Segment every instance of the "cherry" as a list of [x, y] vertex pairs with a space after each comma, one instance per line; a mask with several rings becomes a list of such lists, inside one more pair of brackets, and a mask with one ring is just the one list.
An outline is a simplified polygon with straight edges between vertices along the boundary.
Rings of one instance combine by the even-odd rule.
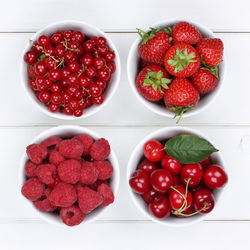
[[159, 192], [164, 193], [166, 193], [170, 188], [173, 184], [173, 178], [171, 174], [167, 170], [163, 169], [157, 169], [153, 171], [150, 176], [150, 182], [154, 189]]
[[100, 96], [95, 97], [91, 97], [91, 102], [97, 105], [99, 105], [103, 103], [104, 102], [104, 98], [103, 94], [98, 95]]
[[42, 76], [46, 74], [48, 70], [48, 69], [43, 61], [39, 61], [35, 63], [35, 70], [38, 75]]
[[57, 62], [53, 59], [51, 57], [47, 57], [43, 60], [45, 64], [48, 69], [53, 69], [57, 66]]
[[153, 202], [154, 199], [159, 193], [151, 187], [146, 193], [142, 194], [142, 196], [143, 200], [147, 203], [149, 203]]
[[150, 160], [145, 159], [139, 164], [138, 169], [141, 169], [149, 173], [150, 175], [155, 169], [159, 168], [158, 167], [157, 163], [149, 161]]
[[74, 33], [70, 30], [65, 31], [63, 33], [63, 37], [68, 40], [70, 40], [72, 36], [72, 33]]
[[79, 82], [80, 86], [85, 87], [89, 86], [91, 84], [92, 80], [86, 76], [82, 75], [81, 75], [78, 80], [79, 80]]
[[54, 93], [55, 92], [59, 93], [61, 90], [61, 88], [59, 84], [55, 83], [53, 83], [50, 88], [50, 91]]
[[89, 54], [85, 54], [82, 58], [81, 61], [84, 66], [88, 67], [92, 65], [93, 64], [93, 60], [94, 60], [91, 54], [87, 53]]
[[111, 62], [114, 61], [115, 57], [115, 53], [112, 51], [108, 51], [106, 55], [105, 54], [105, 58], [107, 62]]
[[91, 40], [89, 40], [83, 43], [83, 47], [86, 52], [90, 52], [94, 50], [95, 47], [95, 43]]
[[55, 48], [54, 52], [56, 53], [54, 54], [60, 58], [62, 58], [64, 55], [66, 51], [65, 47], [61, 44], [58, 44]]
[[81, 108], [77, 108], [76, 110], [75, 108], [73, 115], [74, 113], [74, 116], [78, 117], [82, 116], [83, 112], [83, 109]]
[[51, 97], [51, 101], [56, 104], [60, 104], [62, 100], [61, 95], [58, 93], [56, 92], [52, 94]]
[[104, 46], [98, 46], [97, 48], [97, 52], [101, 55], [106, 55], [108, 52], [109, 51], [107, 46], [103, 45]]
[[63, 68], [61, 71], [61, 79], [66, 79], [67, 77], [70, 73], [71, 72], [67, 69], [69, 68]]
[[209, 156], [202, 161], [200, 163], [203, 169], [204, 169], [210, 165], [211, 161], [211, 157]]
[[96, 75], [96, 71], [95, 67], [91, 66], [90, 67], [86, 69], [85, 73], [87, 77], [92, 78]]
[[198, 163], [194, 163], [196, 164], [188, 164], [184, 165], [181, 171], [181, 180], [183, 184], [186, 184], [189, 178], [190, 178], [189, 186], [192, 187], [197, 186], [200, 182], [202, 180], [203, 174], [202, 168], [200, 164]]
[[61, 73], [59, 69], [51, 69], [48, 73], [48, 75], [49, 79], [53, 82], [59, 81], [61, 78]]
[[106, 82], [102, 80], [97, 79], [95, 82], [102, 90], [105, 89], [106, 85]]
[[70, 108], [73, 110], [77, 109], [79, 104], [78, 105], [78, 101], [75, 99], [70, 99], [68, 103]]
[[51, 40], [52, 43], [57, 44], [61, 42], [63, 38], [63, 33], [59, 31], [57, 32], [56, 32], [52, 35]]
[[80, 44], [83, 42], [85, 37], [83, 33], [79, 31], [74, 31], [71, 37], [71, 41], [75, 41], [79, 43]]
[[45, 47], [49, 46], [50, 44], [50, 38], [49, 37], [45, 35], [41, 35], [38, 39], [37, 41], [38, 45]]
[[180, 172], [182, 168], [182, 163], [181, 163], [173, 158], [167, 154], [165, 154], [161, 160], [161, 164], [162, 168], [166, 169], [167, 170], [172, 174], [174, 175], [178, 175]]
[[35, 62], [37, 58], [37, 54], [33, 51], [29, 51], [25, 53], [24, 58], [24, 59], [27, 64], [31, 64], [35, 63]]
[[97, 73], [97, 77], [102, 80], [106, 80], [110, 77], [110, 73], [108, 69], [102, 68], [98, 70]]
[[108, 62], [107, 64], [107, 68], [108, 68], [111, 74], [115, 72], [116, 68], [115, 63], [113, 62]]
[[105, 38], [103, 37], [99, 37], [95, 39], [95, 44], [98, 46], [106, 45], [107, 42]]
[[[170, 191], [169, 195], [169, 199], [171, 207], [174, 210], [179, 210], [185, 208], [185, 209], [189, 208], [192, 204], [192, 195], [187, 189], [187, 196], [186, 193], [186, 189], [183, 187], [176, 187], [176, 188]], [[186, 198], [186, 203], [185, 201]]]
[[102, 57], [96, 57], [93, 62], [93, 66], [97, 69], [99, 69], [103, 68], [106, 64], [105, 58], [104, 60]]
[[225, 186], [228, 180], [227, 174], [224, 171], [219, 165], [214, 164], [206, 168], [205, 172], [204, 173], [203, 179], [206, 186], [211, 189], [217, 189], [221, 188]]
[[49, 110], [52, 112], [57, 112], [59, 110], [60, 106], [57, 104], [51, 103], [49, 106]]
[[67, 115], [72, 115], [73, 114], [73, 110], [68, 106], [64, 106], [66, 107], [63, 107], [63, 113]]
[[102, 92], [102, 90], [96, 83], [92, 83], [89, 87], [89, 94], [94, 97], [95, 97], [99, 96]]
[[80, 68], [79, 64], [76, 62], [72, 62], [68, 63], [67, 67], [70, 72], [78, 72]]
[[144, 144], [144, 155], [149, 161], [156, 162], [160, 161], [163, 156], [165, 151], [163, 146], [159, 141], [155, 140], [150, 140]]
[[45, 103], [49, 102], [51, 97], [49, 91], [43, 91], [41, 92], [40, 92], [39, 96], [39, 100], [44, 103]]
[[200, 212], [201, 213], [207, 213], [211, 212], [214, 207], [214, 203], [215, 204], [213, 195], [211, 191], [207, 189], [203, 188], [198, 190], [193, 194], [193, 202], [195, 210]]
[[148, 192], [150, 188], [149, 178], [148, 173], [140, 169], [136, 171], [132, 174], [132, 175], [129, 181], [129, 183], [131, 187], [136, 193], [141, 194]]
[[74, 73], [69, 74], [66, 78], [66, 79], [69, 84], [73, 84], [73, 85], [78, 83], [78, 78], [76, 74]]
[[156, 217], [161, 219], [169, 216], [170, 214], [170, 206], [169, 201], [167, 197], [168, 196], [163, 195], [159, 195], [154, 198], [154, 200], [149, 205], [149, 211]]

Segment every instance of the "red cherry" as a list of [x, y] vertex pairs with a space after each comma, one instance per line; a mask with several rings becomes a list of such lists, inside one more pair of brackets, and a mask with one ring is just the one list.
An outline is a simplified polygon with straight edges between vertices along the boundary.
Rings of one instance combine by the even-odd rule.
[[167, 197], [168, 196], [163, 195], [159, 195], [154, 198], [154, 200], [149, 205], [149, 210], [155, 217], [160, 218], [165, 218], [169, 216], [170, 214], [170, 206], [169, 201]]
[[203, 169], [204, 169], [210, 165], [211, 161], [211, 157], [209, 156], [202, 161], [200, 163]]
[[24, 59], [27, 64], [31, 64], [35, 63], [35, 62], [37, 58], [37, 54], [33, 51], [29, 51], [25, 53], [24, 58]]
[[201, 210], [200, 213], [207, 213], [211, 212], [214, 207], [215, 201], [214, 203], [214, 198], [212, 193], [210, 190], [206, 189], [203, 188], [196, 191], [193, 195], [193, 202], [195, 210], [197, 211]]
[[93, 103], [97, 105], [99, 105], [103, 103], [104, 102], [104, 98], [103, 94], [98, 95], [100, 96], [95, 97], [91, 97], [92, 104]]
[[38, 45], [41, 46], [45, 47], [49, 46], [50, 42], [50, 38], [48, 37], [49, 36], [43, 35], [39, 37], [37, 41]]
[[52, 112], [57, 112], [59, 110], [60, 106], [57, 104], [51, 103], [49, 106], [49, 110]]
[[48, 70], [48, 69], [43, 61], [39, 61], [35, 63], [35, 70], [38, 75], [42, 76], [46, 74]]
[[166, 169], [167, 170], [172, 174], [174, 175], [178, 175], [180, 172], [182, 168], [182, 163], [181, 163], [173, 158], [167, 154], [165, 154], [161, 160], [161, 164], [162, 168]]
[[183, 184], [187, 184], [187, 183], [190, 178], [189, 185], [191, 187], [193, 187], [198, 185], [202, 179], [203, 175], [203, 173], [201, 165], [198, 163], [194, 163], [196, 164], [188, 164], [184, 165], [181, 171], [181, 180]]
[[59, 81], [61, 78], [61, 73], [59, 69], [51, 69], [48, 73], [48, 75], [49, 79], [53, 82]]
[[[180, 213], [182, 213], [182, 214], [191, 216], [191, 213], [192, 215], [195, 211], [195, 210], [193, 206], [191, 206]], [[176, 216], [179, 217], [184, 218], [187, 217], [180, 214], [177, 213]]]
[[158, 167], [157, 163], [149, 161], [150, 160], [145, 159], [139, 164], [138, 169], [141, 169], [149, 173], [150, 175], [155, 169], [159, 168]]
[[147, 172], [144, 171], [139, 169], [140, 170], [135, 171], [131, 177], [129, 181], [129, 183], [134, 192], [139, 193], [137, 194], [142, 194], [148, 192], [150, 188], [149, 177], [147, 173]]
[[110, 73], [108, 69], [102, 68], [97, 71], [97, 76], [100, 80], [104, 80], [105, 81], [106, 79], [106, 82], [109, 77], [110, 77]]
[[154, 198], [158, 195], [159, 195], [159, 193], [151, 187], [150, 187], [149, 191], [143, 194], [142, 195], [143, 200], [147, 203], [149, 203], [153, 202]]
[[183, 187], [176, 187], [175, 190], [171, 190], [169, 194], [169, 199], [171, 207], [174, 210], [178, 210], [185, 207], [188, 208], [192, 205], [192, 194], [188, 191], [187, 190], [186, 203], [184, 198], [186, 194], [186, 189]]
[[144, 155], [149, 161], [156, 162], [160, 161], [163, 156], [165, 153], [163, 145], [158, 141], [156, 140], [150, 140], [144, 144]]
[[170, 188], [173, 184], [173, 178], [171, 174], [167, 170], [163, 169], [155, 169], [150, 176], [150, 182], [154, 189], [159, 192], [164, 193], [166, 193]]
[[227, 174], [224, 171], [219, 165], [214, 164], [206, 168], [205, 172], [204, 173], [203, 179], [206, 186], [211, 189], [217, 189], [221, 188], [225, 186], [228, 180]]
[[115, 53], [112, 51], [108, 51], [106, 55], [105, 54], [105, 58], [107, 62], [111, 62], [114, 61], [115, 57]]

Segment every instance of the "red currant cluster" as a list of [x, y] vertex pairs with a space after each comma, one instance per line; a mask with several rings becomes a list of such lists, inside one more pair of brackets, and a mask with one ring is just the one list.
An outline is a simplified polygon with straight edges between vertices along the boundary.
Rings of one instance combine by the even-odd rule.
[[101, 105], [104, 100], [104, 91], [111, 78], [111, 74], [115, 72], [116, 68], [114, 61], [115, 57], [115, 53], [110, 50], [104, 37], [94, 37], [88, 38], [81, 32], [68, 30], [63, 32], [59, 31], [55, 32], [52, 36], [41, 35], [36, 42], [32, 43], [32, 49], [25, 54], [24, 59], [28, 66], [28, 74], [30, 78], [29, 85], [35, 93], [37, 98], [48, 107], [51, 112], [55, 112], [60, 111], [67, 115], [73, 115], [77, 117], [82, 115], [84, 109], [94, 104]]

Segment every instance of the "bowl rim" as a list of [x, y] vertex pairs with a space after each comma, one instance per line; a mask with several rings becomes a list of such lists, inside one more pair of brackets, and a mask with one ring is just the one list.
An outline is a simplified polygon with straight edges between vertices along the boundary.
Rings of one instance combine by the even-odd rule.
[[108, 34], [105, 33], [97, 27], [93, 25], [83, 21], [71, 20], [64, 20], [51, 23], [42, 28], [32, 35], [29, 40], [36, 40], [38, 36], [46, 32], [46, 30], [53, 28], [58, 29], [57, 26], [70, 25], [75, 25], [89, 28], [92, 30], [94, 30], [102, 36], [105, 37], [109, 46], [115, 53], [116, 73], [115, 71], [116, 76], [116, 80], [112, 82], [113, 87], [107, 92], [106, 97], [103, 103], [99, 105], [94, 106], [92, 110], [87, 113], [83, 113], [83, 115], [79, 117], [71, 116], [66, 115], [62, 113], [55, 113], [51, 112], [41, 103], [35, 100], [35, 96], [32, 96], [28, 89], [29, 87], [25, 79], [24, 74], [24, 70], [27, 65], [24, 61], [23, 58], [25, 54], [31, 47], [29, 42], [27, 42], [22, 52], [19, 70], [20, 77], [23, 88], [26, 94], [34, 105], [45, 114], [51, 117], [63, 120], [77, 120], [86, 118], [93, 115], [102, 109], [110, 100], [114, 95], [117, 90], [118, 86], [120, 82], [121, 74], [121, 64], [120, 57], [115, 45], [111, 39]]
[[[131, 74], [131, 68], [132, 58], [134, 54], [137, 50], [138, 45], [141, 40], [142, 39], [138, 36], [134, 41], [131, 46], [127, 58], [127, 74], [130, 86], [133, 92], [139, 101], [150, 110], [155, 113], [162, 116], [170, 118], [174, 118], [174, 113], [168, 113], [162, 110], [157, 107], [153, 107], [153, 106], [149, 104], [153, 102], [148, 101], [141, 95], [139, 93], [136, 88], [135, 84], [135, 80]], [[213, 103], [221, 92], [226, 73], [226, 68], [227, 70], [225, 59], [225, 53], [224, 55], [219, 69], [220, 76], [219, 83], [214, 91], [210, 92], [211, 98], [204, 106], [200, 107], [196, 107], [190, 111], [183, 114], [181, 118], [186, 118], [191, 117], [202, 112]], [[172, 18], [164, 19], [160, 21], [156, 22], [149, 26], [154, 28], [159, 27], [165, 25], [172, 25], [172, 23], [183, 22], [183, 21], [188, 22], [195, 26], [198, 30], [201, 29], [205, 31], [211, 38], [216, 38], [215, 34], [208, 28], [204, 25], [187, 18], [186, 19], [178, 18], [176, 19]]]
[[[158, 219], [152, 215], [147, 211], [139, 204], [138, 199], [139, 198], [137, 194], [133, 192], [129, 184], [129, 180], [131, 175], [137, 168], [134, 163], [137, 153], [143, 146], [146, 141], [153, 139], [159, 135], [163, 133], [167, 133], [175, 131], [176, 134], [181, 133], [190, 133], [196, 135], [205, 139], [209, 141], [216, 147], [217, 147], [216, 143], [215, 143], [203, 133], [198, 130], [187, 127], [171, 126], [169, 127], [161, 128], [156, 130], [149, 134], [139, 141], [133, 150], [128, 161], [127, 168], [127, 172], [126, 181], [128, 192], [133, 202], [141, 213], [146, 217], [152, 221], [160, 224], [165, 226], [174, 227], [182, 227], [189, 226], [195, 224], [204, 220], [216, 211], [221, 203], [222, 197], [225, 190], [228, 186], [228, 182], [223, 189], [217, 190], [216, 203], [213, 210], [209, 213], [205, 214], [200, 214], [197, 216], [192, 217], [192, 220], [186, 221], [184, 220], [178, 223], [171, 222], [167, 220]], [[226, 166], [224, 158], [220, 151], [216, 152], [223, 169], [227, 169], [224, 167]]]
[[[102, 138], [99, 134], [94, 131], [87, 128], [75, 125], [62, 125], [49, 128], [36, 135], [31, 141], [28, 145], [35, 143], [39, 143], [47, 138], [57, 134], [57, 132], [69, 131], [74, 134], [73, 130], [77, 136], [77, 134], [85, 133], [89, 135], [95, 139]], [[25, 163], [27, 162], [28, 158], [25, 150], [24, 149], [20, 162], [18, 176], [18, 186], [20, 191], [20, 195], [22, 199], [32, 207], [41, 219], [53, 225], [67, 227], [62, 221], [56, 221], [52, 220], [47, 216], [48, 212], [42, 212], [35, 208], [33, 202], [25, 198], [21, 193], [21, 188], [25, 181], [24, 172]], [[114, 186], [112, 190], [116, 198], [119, 190], [120, 178], [120, 172], [119, 163], [116, 154], [112, 148], [111, 149], [110, 154], [108, 159], [110, 160], [114, 169], [112, 177], [116, 180], [114, 182]], [[85, 224], [88, 224], [98, 219], [110, 206], [114, 205], [115, 202], [108, 206], [102, 207], [100, 211], [94, 216], [86, 221], [85, 220], [80, 224], [73, 227], [74, 228], [78, 227]]]

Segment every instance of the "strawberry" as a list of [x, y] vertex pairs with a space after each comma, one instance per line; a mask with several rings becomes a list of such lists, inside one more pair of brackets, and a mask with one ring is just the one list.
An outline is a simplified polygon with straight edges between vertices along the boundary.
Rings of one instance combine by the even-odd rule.
[[178, 22], [173, 26], [172, 35], [174, 44], [175, 43], [184, 42], [190, 44], [195, 44], [200, 40], [202, 36], [200, 33], [194, 26], [187, 22]]
[[166, 52], [171, 46], [171, 42], [172, 38], [170, 36], [168, 32], [170, 32], [169, 29], [159, 30], [161, 29], [155, 29], [151, 28], [151, 30], [147, 33], [139, 29], [138, 28], [138, 33], [142, 39], [141, 43], [139, 44], [138, 51], [139, 54], [143, 60], [149, 62], [161, 65], [165, 64], [164, 63], [164, 57], [166, 53]]
[[185, 78], [183, 77], [188, 77], [192, 75], [197, 71], [200, 66], [200, 58], [195, 48], [190, 45], [186, 43], [178, 43], [171, 47], [167, 52], [165, 56], [164, 63], [166, 70], [171, 74], [178, 77]]
[[223, 50], [224, 48], [223, 43], [220, 39], [216, 38], [202, 38], [197, 44], [197, 50], [202, 59], [206, 65], [211, 66], [218, 66], [222, 60], [223, 54]]
[[152, 63], [145, 61], [141, 59], [140, 58], [139, 65], [139, 69], [142, 69], [146, 67], [155, 64], [153, 63]]
[[169, 87], [166, 91], [164, 97], [164, 102], [166, 106], [167, 107], [171, 110], [175, 112], [175, 117], [179, 116], [177, 123], [179, 122], [183, 113], [192, 109], [198, 102], [200, 98], [198, 91], [196, 89], [187, 78], [175, 78], [172, 82]]
[[152, 101], [157, 101], [162, 99], [166, 90], [168, 87], [168, 85], [166, 85], [172, 81], [169, 79], [169, 74], [167, 73], [165, 69], [158, 65], [151, 65], [142, 69], [138, 75], [136, 81], [136, 85], [138, 90], [145, 99]]
[[209, 71], [209, 69], [204, 68], [200, 68], [195, 74], [191, 76], [191, 81], [196, 88], [200, 94], [204, 94], [210, 92], [217, 87], [218, 83], [218, 79], [217, 78], [214, 74]]

